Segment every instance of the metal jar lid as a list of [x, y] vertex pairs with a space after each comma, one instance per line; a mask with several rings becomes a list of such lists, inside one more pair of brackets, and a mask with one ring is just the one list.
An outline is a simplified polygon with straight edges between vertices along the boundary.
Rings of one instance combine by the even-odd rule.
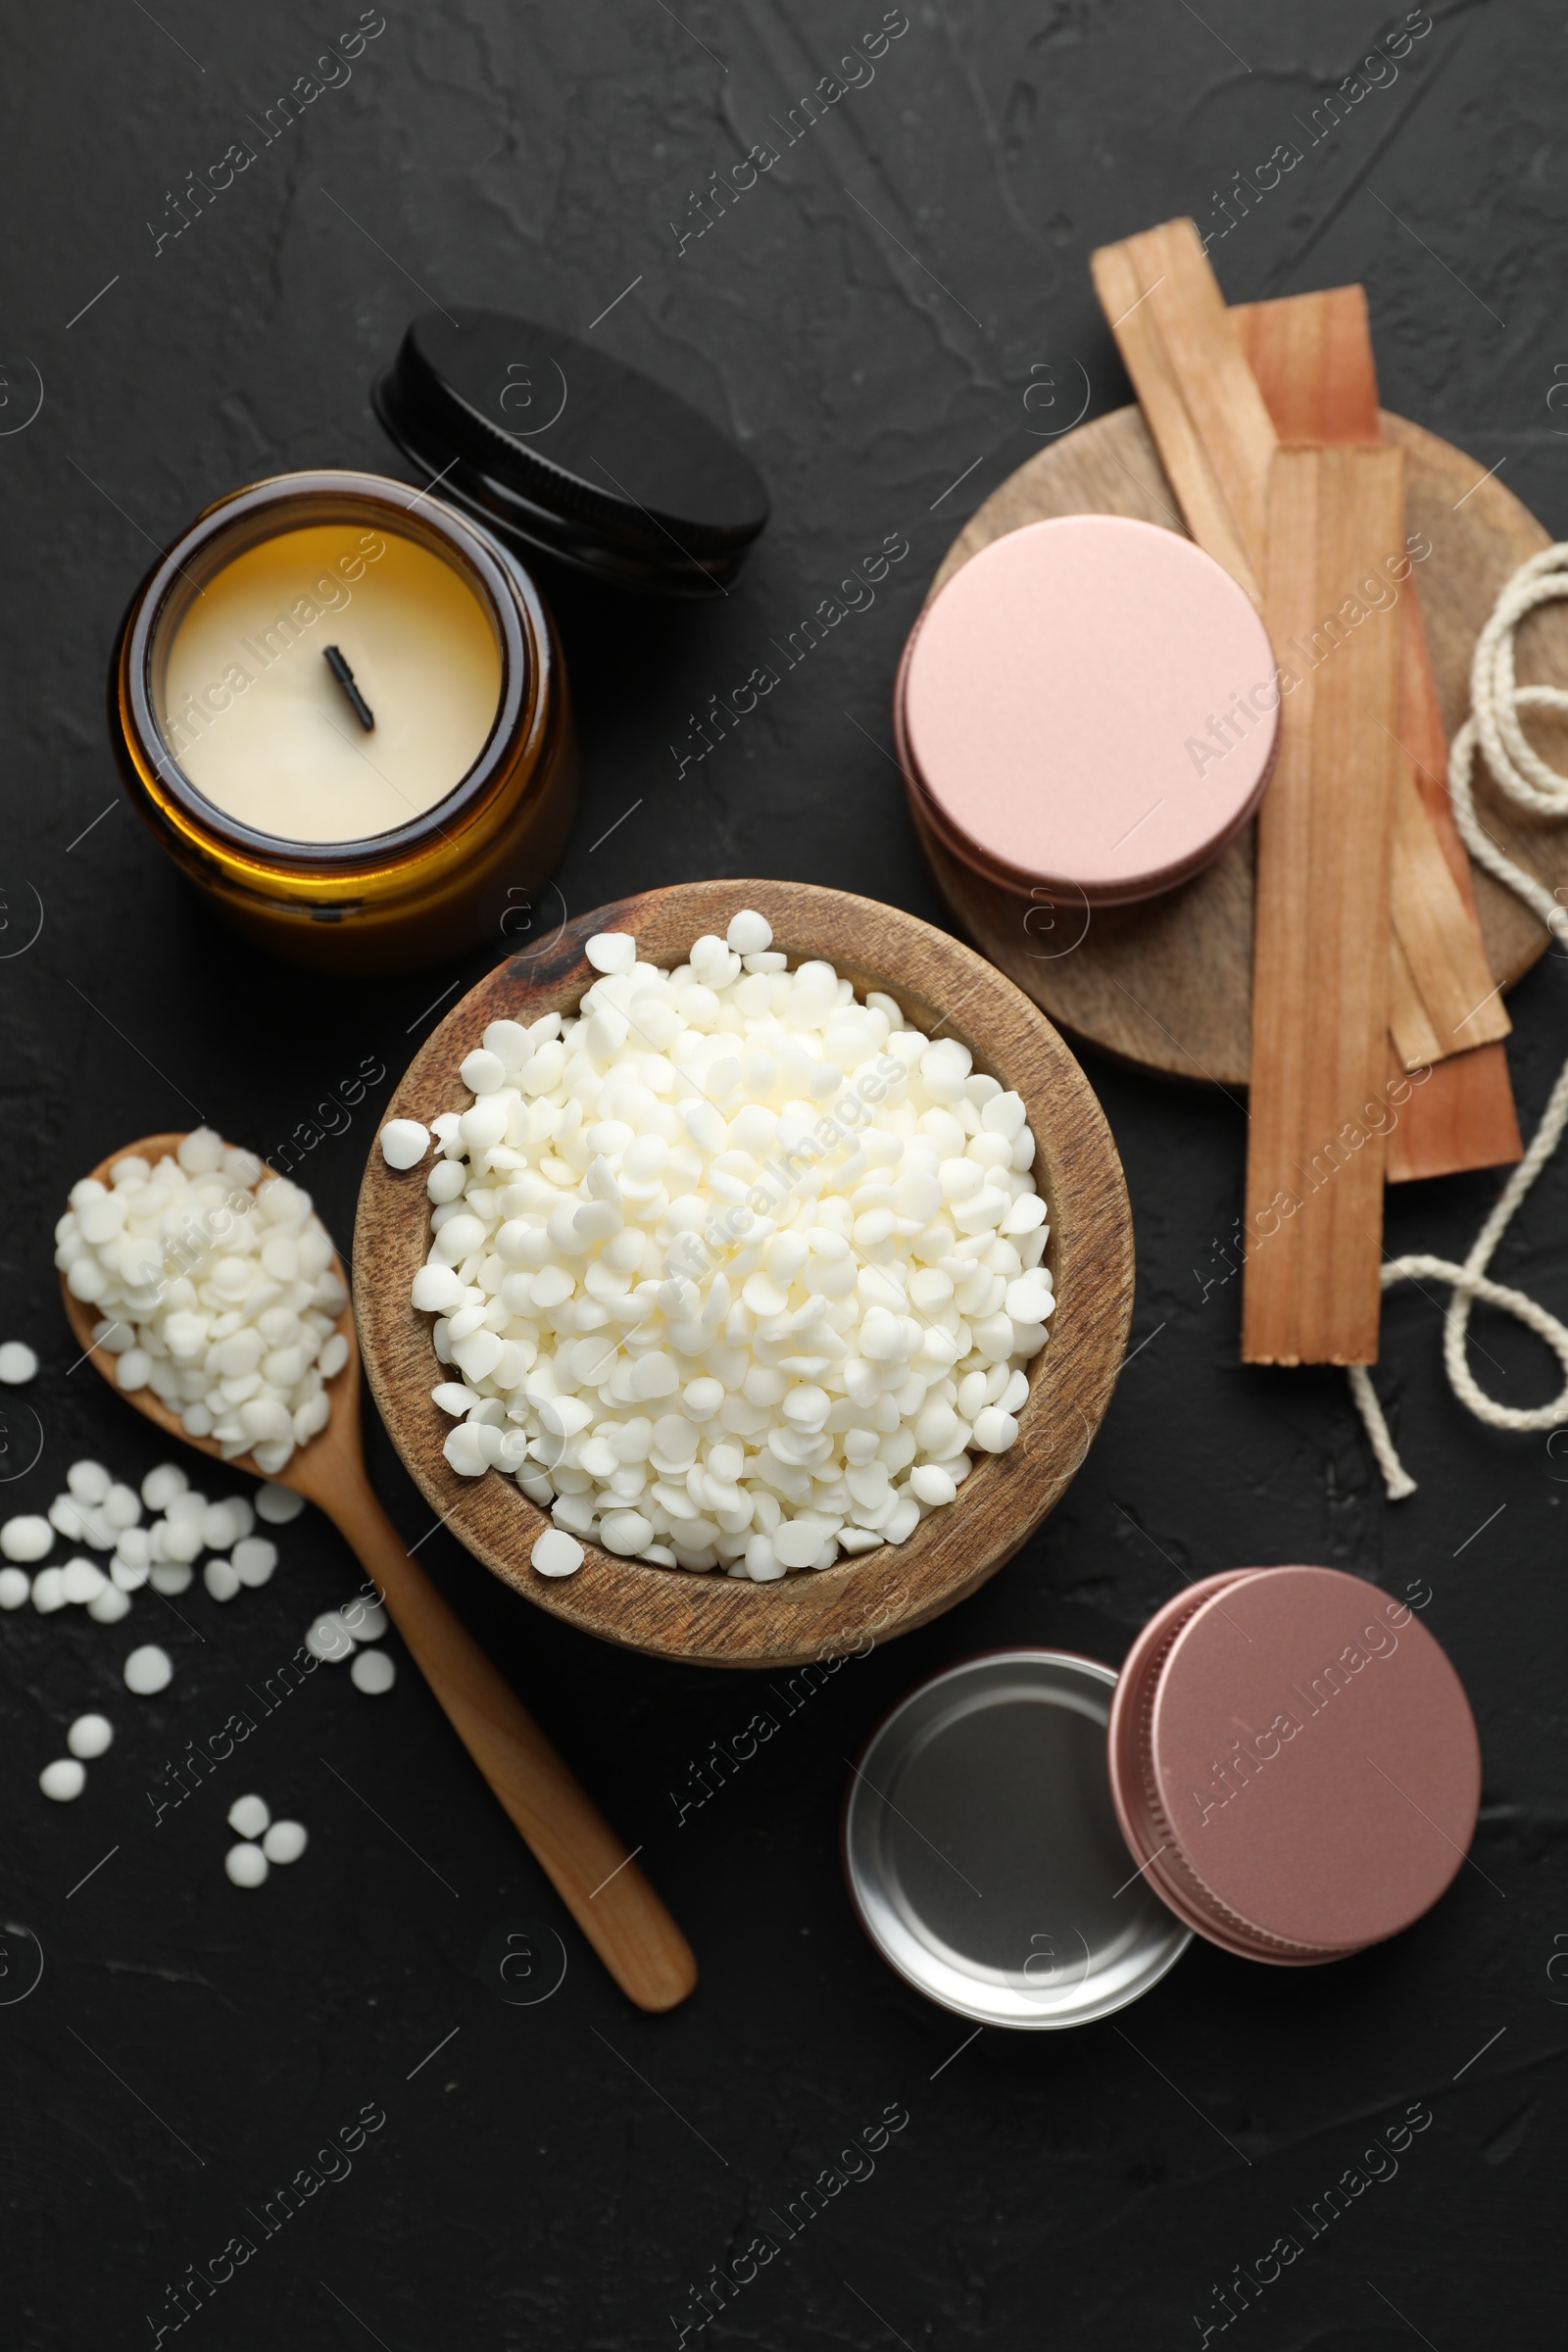
[[697, 409], [651, 378], [560, 330], [497, 312], [464, 309], [427, 313], [411, 322], [393, 366], [372, 388], [375, 411], [392, 439], [447, 498], [517, 550], [540, 549], [594, 576], [644, 593], [689, 597], [715, 595], [728, 586], [768, 516], [767, 490], [752, 462]]
[[1014, 1650], [974, 1657], [908, 1693], [873, 1734], [852, 1775], [843, 1817], [843, 1859], [851, 1895], [871, 1940], [900, 1976], [944, 2006], [988, 2025], [1058, 2030], [1103, 2018], [1141, 1996], [1171, 1967], [1192, 1938], [1181, 1923], [1152, 1895], [1127, 1852], [1111, 1799], [1104, 1758], [1115, 1673], [1098, 1662], [1052, 1650]]
[[1356, 1951], [1411, 1926], [1446, 1890], [1466, 1856], [1480, 1806], [1480, 1750], [1472, 1714], [1457, 1676], [1442, 1647], [1406, 1606], [1358, 1578], [1317, 1566], [1231, 1571], [1197, 1583], [1156, 1613], [1134, 1645], [1117, 1684], [1109, 1725], [1109, 1780], [1124, 1836], [1152, 1887], [1187, 1925], [1229, 1951], [1282, 1965], [1312, 1965]]
[[1120, 515], [1074, 514], [1023, 525], [992, 541], [960, 565], [924, 608], [907, 642], [895, 685], [895, 736], [907, 785], [949, 852], [1001, 889], [1108, 907], [1175, 889], [1213, 862], [1252, 816], [1271, 773], [1279, 733], [1279, 691], [1270, 641], [1248, 596], [1214, 560], [1179, 533]]

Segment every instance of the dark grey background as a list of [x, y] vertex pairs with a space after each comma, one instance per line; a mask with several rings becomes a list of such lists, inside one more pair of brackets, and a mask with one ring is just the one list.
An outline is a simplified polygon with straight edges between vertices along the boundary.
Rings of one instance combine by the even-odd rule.
[[[893, 2101], [907, 2128], [710, 2329], [713, 2340], [772, 2347], [1196, 2343], [1213, 2287], [1255, 2257], [1414, 2099], [1433, 2125], [1235, 2327], [1253, 2347], [1559, 2344], [1561, 2202], [1564, 1896], [1563, 1452], [1472, 1424], [1441, 1382], [1436, 1304], [1404, 1291], [1389, 1306], [1381, 1380], [1420, 1494], [1387, 1507], [1340, 1376], [1241, 1371], [1236, 1283], [1206, 1285], [1242, 1198], [1242, 1111], [1088, 1056], [1131, 1183], [1141, 1262], [1132, 1359], [1087, 1466], [1042, 1537], [976, 1600], [843, 1671], [714, 1801], [677, 1827], [669, 1791], [752, 1712], [750, 1680], [661, 1667], [576, 1637], [497, 1587], [442, 1535], [419, 1554], [536, 1708], [690, 1931], [704, 1973], [697, 1996], [665, 2021], [630, 2011], [593, 1960], [411, 1671], [374, 1706], [323, 1671], [204, 1792], [154, 1830], [146, 1788], [358, 1581], [345, 1548], [314, 1514], [289, 1531], [274, 1583], [220, 1611], [196, 1586], [180, 1622], [148, 1593], [122, 1630], [28, 1611], [1, 1620], [3, 1917], [42, 1938], [43, 1982], [0, 2014], [10, 2278], [0, 2336], [28, 2350], [150, 2344], [168, 2281], [202, 2263], [368, 2101], [388, 2119], [357, 2158], [188, 2325], [212, 2346], [624, 2347], [674, 2344], [689, 2293]], [[115, 624], [142, 568], [209, 499], [262, 472], [335, 462], [398, 471], [366, 396], [423, 294], [515, 308], [580, 332], [630, 285], [595, 336], [726, 420], [770, 481], [775, 518], [734, 596], [713, 610], [665, 610], [560, 589], [586, 757], [582, 815], [558, 880], [574, 914], [634, 888], [715, 873], [802, 876], [887, 898], [940, 923], [888, 757], [888, 688], [925, 581], [968, 511], [1059, 422], [1024, 393], [1086, 370], [1093, 415], [1128, 396], [1088, 284], [1090, 247], [1181, 211], [1214, 221], [1214, 191], [1268, 155], [1382, 27], [1345, 0], [1250, 10], [1235, 0], [910, 0], [910, 30], [713, 230], [676, 255], [691, 189], [770, 130], [881, 9], [702, 0], [394, 7], [352, 72], [183, 235], [152, 251], [168, 189], [223, 152], [357, 13], [129, 4], [10, 13], [0, 109], [4, 760], [4, 1330], [41, 1348], [42, 1379], [6, 1402], [10, 1508], [42, 1509], [83, 1450], [138, 1479], [162, 1449], [67, 1348], [49, 1251], [67, 1182], [119, 1141], [193, 1116], [273, 1143], [367, 1057], [400, 1070], [442, 990], [487, 958], [381, 984], [331, 984], [268, 963], [214, 925], [123, 804], [106, 746], [102, 685]], [[1477, 1857], [1434, 1915], [1395, 1944], [1323, 1971], [1272, 1972], [1200, 1945], [1117, 2032], [967, 2034], [885, 1971], [847, 1907], [835, 1846], [845, 1756], [917, 1677], [988, 1644], [1055, 1642], [1114, 1660], [1182, 1575], [1302, 1558], [1435, 1588], [1427, 1617], [1472, 1691], [1488, 1767]], [[1564, 19], [1549, 0], [1444, 7], [1400, 67], [1213, 254], [1233, 299], [1364, 279], [1387, 401], [1466, 448], [1558, 531], [1568, 527], [1562, 310]], [[889, 532], [912, 558], [678, 788], [669, 744]], [[224, 1808], [249, 1784], [311, 1827], [307, 1859], [252, 1896], [223, 1880]], [[476, 1973], [489, 1932], [515, 1919], [562, 1932], [570, 1965], [544, 2005], [505, 2007]], [[1563, 1051], [1565, 971], [1549, 959], [1517, 991], [1510, 1066], [1533, 1123]], [[1395, 1193], [1388, 1241], [1461, 1255], [1496, 1188], [1486, 1176]], [[1547, 1175], [1499, 1264], [1562, 1309], [1568, 1173]], [[74, 1808], [45, 1806], [34, 1777], [86, 1704], [107, 1705], [121, 1737]], [[383, 1087], [301, 1170], [342, 1245]], [[1541, 1399], [1550, 1369], [1515, 1326], [1478, 1318], [1481, 1375], [1510, 1399]], [[130, 1701], [117, 1680], [129, 1633], [167, 1642], [178, 1672], [165, 1699]], [[411, 1542], [430, 1520], [377, 1431], [372, 1474]], [[27, 1981], [30, 1946], [9, 1932], [6, 1987]]]

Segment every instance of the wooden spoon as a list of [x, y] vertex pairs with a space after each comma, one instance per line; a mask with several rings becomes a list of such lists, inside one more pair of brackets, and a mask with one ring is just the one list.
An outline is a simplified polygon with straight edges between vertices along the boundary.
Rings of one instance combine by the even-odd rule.
[[[413, 1559], [370, 1490], [365, 1470], [360, 1424], [360, 1359], [352, 1306], [346, 1305], [337, 1325], [350, 1349], [346, 1363], [325, 1385], [333, 1407], [327, 1427], [293, 1454], [274, 1482], [294, 1489], [328, 1514], [376, 1586], [412, 1655], [475, 1763], [614, 1980], [634, 2003], [661, 2012], [684, 2000], [696, 1984], [696, 1962], [681, 1933], [626, 1849], [492, 1663]], [[66, 1309], [76, 1342], [113, 1386], [116, 1359], [91, 1340], [98, 1310], [73, 1296], [61, 1281]], [[121, 1396], [169, 1436], [220, 1459], [216, 1441], [189, 1437], [175, 1414], [147, 1388]], [[184, 1137], [170, 1132], [127, 1145], [90, 1172], [104, 1184], [117, 1160], [136, 1154], [151, 1163], [173, 1154]], [[248, 1453], [227, 1465], [266, 1478]]]

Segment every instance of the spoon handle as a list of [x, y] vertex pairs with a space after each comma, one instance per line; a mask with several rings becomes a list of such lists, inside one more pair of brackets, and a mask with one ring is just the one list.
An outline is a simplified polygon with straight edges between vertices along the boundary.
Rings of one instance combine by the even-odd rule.
[[621, 1842], [513, 1690], [409, 1553], [358, 1467], [343, 1465], [318, 1499], [378, 1588], [412, 1656], [476, 1765], [612, 1977], [629, 1998], [646, 2010], [664, 2011], [686, 1998], [696, 1983], [696, 1962], [682, 1934]]

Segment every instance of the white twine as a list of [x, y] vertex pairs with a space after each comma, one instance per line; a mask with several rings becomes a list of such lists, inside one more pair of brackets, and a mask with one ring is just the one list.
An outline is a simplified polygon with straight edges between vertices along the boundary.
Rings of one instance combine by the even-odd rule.
[[[1455, 1396], [1476, 1418], [1494, 1428], [1530, 1433], [1568, 1424], [1568, 1326], [1523, 1293], [1488, 1279], [1486, 1270], [1514, 1214], [1554, 1152], [1568, 1121], [1568, 1067], [1565, 1062], [1530, 1145], [1462, 1264], [1419, 1253], [1384, 1263], [1381, 1285], [1428, 1279], [1450, 1286], [1442, 1338], [1445, 1370]], [[1523, 734], [1518, 713], [1529, 710], [1568, 713], [1568, 690], [1515, 683], [1513, 635], [1529, 612], [1550, 601], [1568, 599], [1568, 543], [1556, 543], [1527, 562], [1507, 581], [1476, 645], [1471, 673], [1472, 712], [1450, 747], [1447, 785], [1457, 828], [1472, 858], [1523, 900], [1556, 938], [1568, 941], [1568, 911], [1542, 883], [1507, 857], [1479, 823], [1472, 799], [1473, 762], [1478, 744], [1496, 785], [1518, 806], [1541, 817], [1568, 818], [1568, 778], [1542, 759]], [[1467, 1361], [1468, 1324], [1476, 1299], [1511, 1313], [1547, 1343], [1564, 1370], [1564, 1390], [1548, 1404], [1527, 1409], [1502, 1406], [1479, 1388]], [[1366, 1367], [1352, 1367], [1349, 1383], [1392, 1501], [1414, 1493], [1416, 1483], [1402, 1467]]]

